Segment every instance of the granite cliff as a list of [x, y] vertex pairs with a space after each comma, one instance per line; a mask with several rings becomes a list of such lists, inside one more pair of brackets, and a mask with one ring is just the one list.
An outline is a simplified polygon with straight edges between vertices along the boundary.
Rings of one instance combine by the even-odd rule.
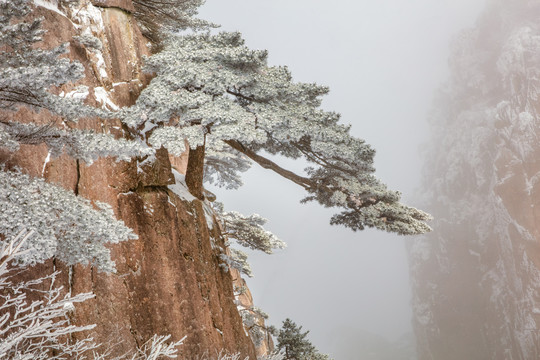
[[428, 210], [434, 215], [434, 232], [409, 243], [410, 267], [413, 290], [414, 325], [418, 342], [419, 359], [535, 359], [540, 357], [539, 316], [540, 295], [538, 291], [540, 284], [539, 180], [540, 169], [538, 76], [540, 72], [540, 5], [538, 1], [511, 1], [491, 0], [474, 28], [464, 31], [455, 39], [450, 60], [451, 78], [438, 95], [431, 118], [433, 141], [427, 152], [424, 187]]
[[[154, 163], [120, 162], [104, 158], [90, 165], [66, 156], [51, 160], [45, 145], [23, 145], [17, 153], [1, 153], [3, 162], [9, 167], [19, 167], [26, 173], [44, 178], [88, 199], [106, 202], [112, 206], [117, 217], [138, 234], [138, 239], [111, 246], [113, 259], [117, 270], [115, 274], [102, 273], [91, 267], [77, 266], [67, 267], [56, 260], [34, 267], [27, 276], [61, 270], [63, 285], [68, 292], [92, 292], [97, 296], [78, 307], [71, 317], [75, 324], [98, 324], [95, 329], [85, 334], [104, 344], [113, 346], [111, 356], [134, 350], [155, 334], [171, 334], [174, 341], [187, 337], [180, 349], [180, 357], [189, 359], [215, 355], [222, 351], [256, 359], [256, 349], [242, 322], [234, 292], [231, 272], [224, 272], [218, 256], [226, 246], [215, 219], [208, 210], [208, 203], [191, 196], [182, 181], [187, 165], [187, 158], [171, 158], [164, 149], [159, 150]], [[52, 47], [65, 42], [70, 43], [68, 57], [81, 63], [85, 69], [85, 77], [78, 83], [55, 90], [59, 93], [71, 94], [76, 85], [84, 84], [90, 88], [84, 102], [93, 106], [114, 109], [132, 104], [150, 79], [141, 70], [142, 57], [149, 54], [149, 40], [143, 36], [133, 15], [134, 9], [131, 0], [81, 0], [74, 9], [63, 5], [54, 0], [35, 1], [36, 7], [32, 16], [43, 17], [45, 30], [43, 46]], [[123, 137], [129, 136], [118, 120], [85, 119], [78, 126]], [[23, 123], [29, 119], [40, 124], [54, 123], [57, 118], [46, 111], [36, 112], [23, 108], [16, 113], [6, 113]], [[88, 33], [102, 41], [102, 49], [91, 48], [72, 37]]]

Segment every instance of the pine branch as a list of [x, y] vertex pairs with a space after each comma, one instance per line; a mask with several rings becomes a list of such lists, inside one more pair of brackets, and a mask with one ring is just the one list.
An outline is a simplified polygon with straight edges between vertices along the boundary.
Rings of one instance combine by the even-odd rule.
[[304, 177], [298, 175], [293, 172], [283, 168], [274, 162], [264, 157], [259, 155], [255, 152], [246, 147], [238, 141], [234, 140], [225, 140], [223, 141], [234, 149], [242, 153], [257, 163], [262, 167], [266, 169], [269, 169], [288, 179], [301, 186], [305, 189], [309, 191], [309, 190], [317, 187], [317, 184], [308, 178]]

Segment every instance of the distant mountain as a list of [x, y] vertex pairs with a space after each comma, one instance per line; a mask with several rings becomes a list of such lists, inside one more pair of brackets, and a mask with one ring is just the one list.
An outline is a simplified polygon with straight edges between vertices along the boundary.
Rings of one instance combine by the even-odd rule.
[[418, 343], [419, 359], [451, 360], [460, 359], [540, 359], [539, 317], [540, 313], [540, 228], [540, 98], [540, 1], [490, 0], [476, 27], [462, 32], [455, 38], [449, 63], [452, 76], [439, 92], [430, 119], [432, 135], [431, 143], [425, 150], [426, 160], [423, 192], [427, 208], [435, 217], [433, 233], [415, 239], [409, 243], [410, 266], [413, 291], [414, 326]]

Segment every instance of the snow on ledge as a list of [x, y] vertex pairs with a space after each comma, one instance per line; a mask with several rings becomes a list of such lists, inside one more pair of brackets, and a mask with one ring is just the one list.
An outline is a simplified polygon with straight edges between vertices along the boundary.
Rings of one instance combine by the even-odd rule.
[[168, 188], [174, 193], [182, 199], [190, 202], [198, 199], [192, 195], [189, 191], [186, 184], [185, 180], [185, 176], [174, 169], [172, 169], [173, 174], [175, 179], [175, 184], [169, 185], [168, 184]]
[[214, 218], [213, 216], [214, 212], [210, 204], [206, 199], [203, 203], [203, 209], [206, 222], [209, 230], [212, 230], [214, 227]]
[[75, 99], [84, 100], [88, 97], [89, 93], [89, 90], [87, 86], [80, 86], [65, 94], [63, 90], [59, 95], [60, 97], [71, 98]]
[[59, 14], [64, 17], [68, 18], [66, 14], [59, 10], [58, 5], [56, 0], [49, 0], [51, 1], [43, 0], [34, 0], [34, 5], [40, 7], [50, 10]]
[[94, 90], [94, 94], [96, 101], [97, 101], [102, 104], [102, 109], [106, 109], [108, 106], [110, 110], [115, 110], [115, 111], [119, 110], [119, 107], [110, 99], [108, 91], [104, 89], [106, 88], [100, 87], [95, 87]]
[[[169, 185], [167, 187], [182, 199], [191, 202], [198, 199], [191, 194], [188, 189], [187, 185], [185, 181], [185, 176], [174, 169], [171, 169], [175, 179], [175, 184]], [[205, 200], [202, 204], [204, 214], [207, 225], [209, 230], [212, 230], [214, 227], [214, 212], [210, 203]]]

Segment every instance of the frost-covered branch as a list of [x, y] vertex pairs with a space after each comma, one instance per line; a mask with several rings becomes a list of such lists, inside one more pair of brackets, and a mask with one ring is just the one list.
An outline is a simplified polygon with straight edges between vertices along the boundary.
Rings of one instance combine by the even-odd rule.
[[[362, 140], [352, 137], [349, 132], [350, 127], [339, 123], [339, 114], [320, 110], [321, 98], [329, 89], [316, 84], [296, 83], [286, 67], [271, 67], [267, 65], [267, 51], [252, 50], [245, 46], [240, 34], [223, 32], [216, 35], [200, 34], [170, 37], [165, 44], [164, 50], [146, 60], [145, 70], [157, 74], [149, 85], [142, 93], [134, 107], [120, 111], [123, 121], [132, 127], [156, 128], [148, 140], [154, 146], [163, 146], [178, 153], [187, 138], [192, 150], [204, 144], [207, 151], [233, 153], [234, 157], [221, 157], [216, 167], [206, 166], [212, 172], [205, 178], [212, 180], [224, 169], [235, 169], [219, 177], [223, 181], [230, 181], [233, 188], [239, 185], [237, 172], [245, 169], [251, 164], [235, 154], [246, 157], [303, 187], [309, 193], [304, 201], [316, 201], [325, 206], [341, 210], [331, 220], [331, 224], [341, 224], [356, 230], [372, 227], [401, 234], [416, 234], [431, 231], [426, 222], [431, 218], [428, 214], [400, 203], [401, 193], [390, 190], [374, 176], [373, 158], [375, 151]], [[273, 161], [261, 155], [261, 151], [293, 158], [303, 157], [312, 165], [307, 170], [308, 176], [302, 176], [283, 168]], [[227, 160], [231, 166], [220, 165]], [[223, 143], [231, 147], [224, 151]], [[207, 160], [209, 166], [216, 157]], [[164, 126], [174, 119], [172, 126]]]
[[0, 4], [0, 50], [0, 104], [0, 109], [16, 109], [18, 105], [26, 105], [38, 110], [46, 109], [72, 121], [85, 116], [95, 116], [108, 117], [107, 112], [82, 104], [78, 99], [65, 99], [47, 92], [53, 87], [57, 87], [70, 82], [75, 82], [84, 75], [84, 70], [81, 64], [62, 57], [67, 52], [68, 44], [64, 44], [52, 49], [42, 49], [34, 45], [41, 41], [44, 31], [41, 26], [42, 19], [38, 18], [28, 22], [26, 20], [31, 12], [34, 5], [32, 1], [26, 0], [2, 0]]
[[224, 212], [222, 203], [214, 203], [217, 217], [222, 221], [224, 230], [227, 238], [236, 240], [237, 243], [253, 250], [259, 250], [271, 255], [275, 249], [282, 249], [286, 247], [286, 243], [269, 231], [265, 230], [263, 226], [268, 221], [256, 213], [249, 216], [245, 216], [235, 211], [229, 212]]
[[229, 268], [237, 270], [245, 275], [249, 277], [254, 277], [249, 262], [247, 261], [248, 257], [246, 253], [240, 250], [233, 248], [228, 248], [228, 253], [222, 253], [219, 257], [222, 262], [220, 265], [226, 273]]
[[327, 207], [340, 207], [348, 209], [333, 216], [330, 223], [344, 225], [354, 230], [362, 230], [366, 227], [373, 227], [400, 234], [416, 234], [430, 231], [430, 227], [426, 225], [425, 221], [430, 220], [432, 216], [422, 211], [399, 203], [400, 193], [388, 191], [385, 185], [381, 183], [373, 176], [364, 174], [363, 181], [369, 181], [372, 186], [367, 186], [357, 178], [351, 177], [343, 179], [345, 175], [337, 169], [331, 167], [315, 169], [309, 168], [310, 177], [304, 177], [286, 169], [269, 159], [258, 154], [236, 140], [225, 140], [227, 144], [256, 162], [262, 167], [273, 171], [307, 190], [311, 195], [306, 197], [303, 202], [315, 200]]
[[[286, 247], [286, 243], [282, 241], [270, 231], [265, 230], [263, 225], [268, 221], [257, 214], [245, 216], [237, 212], [225, 212], [222, 204], [218, 202], [214, 202], [214, 209], [217, 217], [222, 223], [224, 232], [223, 234], [229, 240], [234, 239], [237, 244], [255, 250], [263, 251], [268, 254], [272, 254], [275, 249], [282, 249]], [[220, 259], [224, 262], [220, 265], [233, 268], [250, 277], [253, 276], [251, 268], [248, 262], [248, 255], [241, 250], [229, 247], [226, 252], [221, 254]]]
[[259, 155], [248, 147], [243, 145], [241, 142], [234, 140], [225, 140], [224, 142], [230, 146], [237, 151], [245, 155], [254, 161], [262, 167], [273, 171], [285, 178], [293, 182], [307, 190], [316, 187], [316, 184], [308, 178], [299, 175], [278, 165], [278, 164], [267, 158]]
[[204, 182], [229, 189], [237, 189], [243, 184], [241, 178], [240, 173], [247, 171], [251, 165], [251, 161], [243, 154], [233, 149], [223, 142], [220, 142], [206, 148], [204, 164]]
[[[94, 297], [91, 293], [61, 296], [62, 288], [55, 285], [55, 280], [58, 272], [36, 279], [14, 282], [15, 277], [25, 270], [19, 266], [11, 266], [12, 262], [16, 264], [29, 253], [28, 245], [35, 233], [23, 230], [13, 237], [9, 237], [4, 241], [0, 250], [0, 340], [0, 359], [63, 359], [67, 356], [74, 358], [83, 353], [92, 351], [98, 347], [90, 338], [74, 341], [69, 340], [69, 335], [92, 329], [94, 325], [84, 326], [71, 326], [68, 314], [74, 309], [74, 305]], [[40, 300], [30, 301], [28, 296], [32, 294], [39, 294]], [[40, 290], [44, 283], [50, 283], [48, 290]]]
[[264, 320], [268, 319], [268, 315], [258, 307], [252, 306], [245, 308], [239, 305], [238, 309], [241, 316], [244, 327], [248, 332], [250, 336], [256, 347], [260, 347], [263, 342], [266, 339], [272, 334], [272, 327], [268, 328], [264, 325]]
[[129, 140], [121, 138], [117, 139], [110, 134], [97, 133], [90, 130], [65, 130], [57, 128], [52, 125], [36, 125], [32, 123], [24, 124], [14, 122], [0, 121], [0, 147], [5, 147], [12, 151], [18, 150], [19, 144], [30, 144], [34, 145], [44, 143], [49, 149], [50, 154], [54, 157], [61, 155], [63, 151], [67, 154], [75, 158], [83, 160], [89, 164], [101, 157], [112, 156], [120, 160], [130, 161], [133, 157], [151, 155], [156, 151], [139, 140]]
[[22, 264], [35, 264], [55, 256], [67, 264], [90, 263], [104, 271], [114, 271], [114, 263], [110, 258], [110, 250], [104, 245], [108, 243], [114, 244], [125, 240], [138, 238], [122, 221], [115, 220], [113, 212], [109, 205], [99, 202], [95, 203], [99, 210], [94, 209], [90, 202], [58, 186], [50, 184], [39, 178], [34, 178], [19, 172], [0, 170], [0, 233], [8, 237], [14, 236], [23, 228], [34, 230], [36, 234], [25, 246], [29, 251], [17, 260]]
[[[84, 72], [81, 64], [62, 57], [67, 51], [67, 43], [53, 49], [42, 49], [33, 45], [41, 41], [44, 31], [39, 18], [27, 23], [27, 18], [32, 10], [33, 2], [26, 0], [15, 0], [13, 1], [0, 1], [0, 8], [2, 15], [0, 19], [0, 89], [0, 109], [15, 110], [22, 104], [37, 109], [46, 109], [72, 122], [82, 117], [98, 116], [106, 119], [111, 116], [110, 112], [84, 105], [79, 97], [59, 96], [48, 92], [53, 87], [57, 87], [70, 82], [75, 82], [83, 76]], [[97, 134], [90, 131], [61, 129], [50, 126], [23, 124], [3, 118], [0, 130], [0, 146], [12, 151], [18, 150], [18, 143], [31, 144], [44, 143], [48, 145], [53, 155], [58, 155], [64, 149], [72, 156], [91, 162], [101, 156], [114, 156], [120, 159], [127, 160], [134, 156], [146, 155], [152, 152], [144, 143], [115, 138], [108, 134]], [[81, 37], [79, 41], [90, 42], [86, 37]], [[83, 93], [88, 93], [88, 89], [84, 86]]]
[[[130, 360], [157, 360], [163, 358], [176, 358], [178, 349], [185, 339], [174, 342], [168, 342], [171, 336], [163, 336], [155, 335], [132, 354], [115, 357], [110, 356], [112, 350], [94, 342], [92, 338], [88, 337], [78, 340], [73, 340], [71, 335], [93, 329], [96, 325], [76, 326], [71, 324], [70, 319], [71, 313], [76, 311], [76, 305], [94, 297], [92, 293], [84, 293], [73, 296], [69, 293], [62, 297], [63, 288], [54, 284], [59, 272], [29, 280], [20, 280], [26, 268], [21, 265], [31, 248], [32, 238], [38, 233], [31, 231], [22, 230], [16, 236], [7, 238], [0, 248], [0, 340], [0, 359], [32, 360], [59, 359]], [[30, 301], [30, 297], [38, 299]]]
[[328, 355], [322, 354], [317, 350], [307, 338], [309, 331], [302, 332], [302, 326], [299, 326], [291, 320], [287, 318], [284, 322], [277, 336], [277, 340], [276, 353], [282, 354], [284, 356], [284, 360], [331, 360]]
[[130, 360], [156, 360], [160, 359], [164, 357], [169, 358], [177, 358], [178, 347], [183, 343], [186, 337], [176, 342], [169, 343], [167, 342], [171, 337], [171, 335], [160, 336], [155, 334], [152, 339], [148, 340], [138, 351], [138, 354], [133, 356]]
[[187, 29], [205, 29], [209, 27], [215, 27], [216, 25], [195, 17], [198, 11], [197, 8], [204, 4], [204, 0], [133, 0], [133, 4], [136, 10], [134, 15], [144, 35], [154, 43], [160, 45], [161, 39], [169, 33], [173, 33]]

